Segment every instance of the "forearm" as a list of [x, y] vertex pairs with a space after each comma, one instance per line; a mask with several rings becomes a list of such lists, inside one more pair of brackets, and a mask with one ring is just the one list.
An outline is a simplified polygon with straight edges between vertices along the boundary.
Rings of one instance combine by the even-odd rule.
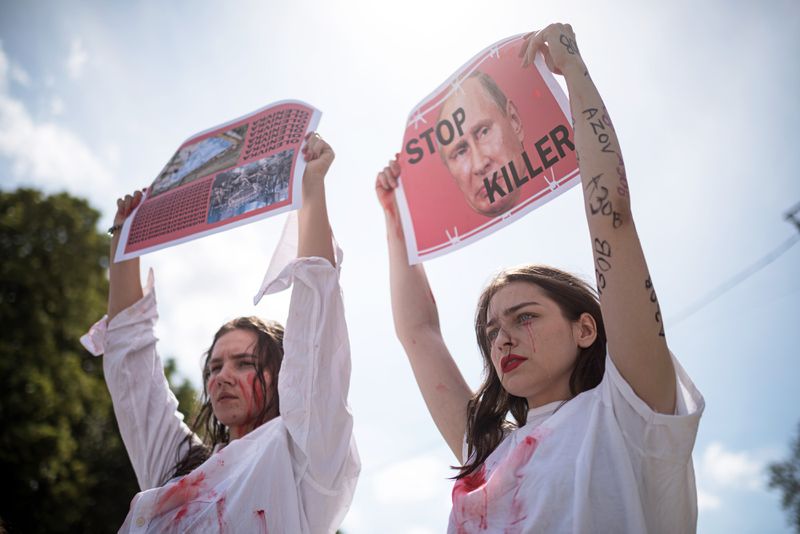
[[335, 259], [332, 241], [332, 233], [328, 217], [324, 181], [303, 181], [303, 203], [298, 215], [299, 234], [298, 257], [321, 257], [326, 259], [335, 267]]
[[580, 61], [572, 64], [565, 73], [574, 121], [574, 132], [584, 195], [585, 209], [591, 237], [597, 283], [607, 333], [609, 352], [615, 364], [640, 397], [658, 411], [670, 412], [674, 401], [674, 371], [666, 344], [662, 319], [654, 288], [633, 220], [627, 176], [618, 138], [608, 112], [584, 64]]
[[141, 299], [143, 295], [140, 276], [140, 262], [138, 257], [131, 260], [115, 263], [114, 258], [119, 239], [119, 233], [111, 240], [109, 257], [110, 261], [109, 270], [109, 291], [107, 312], [109, 321], [122, 311]]
[[439, 336], [439, 320], [437, 307], [422, 264], [409, 265], [402, 229], [397, 217], [389, 212], [385, 213], [390, 266], [390, 282], [392, 309], [396, 333], [402, 344], [411, 343], [414, 338], [427, 333]]

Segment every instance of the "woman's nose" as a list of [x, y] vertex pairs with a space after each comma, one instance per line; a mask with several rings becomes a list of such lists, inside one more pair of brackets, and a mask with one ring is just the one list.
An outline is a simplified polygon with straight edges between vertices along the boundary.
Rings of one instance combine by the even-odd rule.
[[220, 382], [229, 383], [227, 384], [233, 383], [232, 374], [232, 366], [225, 364], [221, 368], [217, 375], [217, 380]]
[[513, 346], [513, 340], [512, 338], [505, 329], [501, 327], [498, 331], [497, 337], [495, 341], [498, 348], [510, 347]]

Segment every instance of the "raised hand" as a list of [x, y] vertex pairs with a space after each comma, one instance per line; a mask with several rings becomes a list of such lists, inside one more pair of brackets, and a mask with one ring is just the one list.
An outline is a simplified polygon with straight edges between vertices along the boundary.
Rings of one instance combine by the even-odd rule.
[[303, 182], [312, 185], [323, 181], [335, 157], [334, 151], [328, 143], [316, 132], [311, 132], [306, 136], [302, 151], [303, 158], [306, 162], [306, 168], [304, 173]]
[[533, 63], [536, 52], [541, 52], [548, 68], [555, 74], [566, 75], [570, 70], [579, 69], [582, 75], [586, 69], [580, 54], [572, 27], [568, 24], [554, 23], [537, 32], [531, 32], [524, 37], [525, 43], [521, 48], [519, 56], [523, 58], [523, 67]]
[[390, 160], [388, 165], [376, 176], [375, 189], [378, 200], [384, 210], [388, 214], [396, 213], [396, 201], [395, 190], [398, 186], [398, 180], [401, 169], [396, 155], [395, 159]]

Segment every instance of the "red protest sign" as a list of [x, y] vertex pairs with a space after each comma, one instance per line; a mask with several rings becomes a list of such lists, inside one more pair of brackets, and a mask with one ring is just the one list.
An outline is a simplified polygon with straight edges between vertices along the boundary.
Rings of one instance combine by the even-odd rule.
[[518, 219], [577, 183], [579, 178], [567, 97], [539, 56], [533, 65], [523, 68], [519, 53], [524, 42], [520, 34], [496, 43], [475, 56], [415, 108], [409, 116], [400, 158], [401, 172], [398, 200], [409, 259], [412, 264], [444, 254], [473, 242]]

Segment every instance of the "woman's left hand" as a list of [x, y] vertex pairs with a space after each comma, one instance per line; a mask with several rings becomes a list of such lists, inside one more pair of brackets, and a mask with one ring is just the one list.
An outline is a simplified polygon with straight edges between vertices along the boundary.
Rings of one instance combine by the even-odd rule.
[[542, 52], [547, 66], [553, 73], [566, 76], [570, 70], [579, 69], [581, 73], [585, 72], [585, 66], [576, 42], [574, 31], [569, 24], [554, 23], [537, 32], [531, 32], [524, 37], [525, 41], [518, 55], [523, 58], [523, 68], [533, 63], [536, 52]]
[[322, 182], [335, 157], [335, 155], [329, 144], [316, 132], [311, 132], [305, 137], [305, 142], [302, 148], [302, 154], [306, 163], [306, 167], [303, 179], [303, 183], [311, 182], [312, 183]]

